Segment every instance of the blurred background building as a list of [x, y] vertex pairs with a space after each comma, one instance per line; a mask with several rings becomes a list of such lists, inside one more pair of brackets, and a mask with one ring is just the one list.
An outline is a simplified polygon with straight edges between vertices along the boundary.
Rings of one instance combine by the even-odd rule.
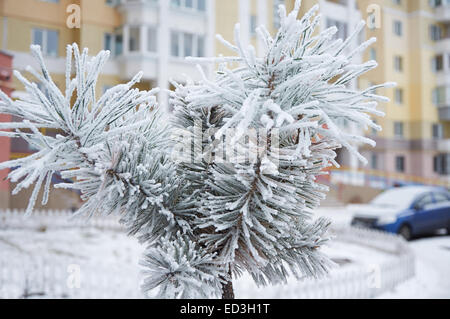
[[[12, 85], [12, 56], [0, 50], [0, 89], [9, 96], [10, 96], [13, 90]], [[10, 192], [9, 182], [5, 180], [9, 171], [7, 170], [0, 170], [0, 207], [9, 207], [9, 190]], [[10, 139], [6, 138], [0, 138], [0, 162], [6, 161], [10, 159], [11, 143]], [[11, 120], [11, 116], [8, 115], [0, 114], [0, 121], [7, 122]]]
[[[128, 81], [140, 70], [144, 70], [144, 80], [138, 85], [142, 90], [157, 87], [171, 89], [169, 79], [184, 81], [183, 73], [195, 79], [199, 78], [196, 66], [183, 60], [187, 56], [207, 56], [234, 54], [215, 39], [215, 33], [232, 42], [234, 25], [240, 22], [243, 42], [252, 45], [261, 53], [262, 47], [256, 36], [255, 28], [263, 23], [273, 34], [279, 25], [277, 6], [285, 3], [289, 12], [293, 7], [295, 0], [51, 0], [0, 0], [0, 83], [2, 90], [18, 98], [24, 91], [18, 80], [10, 78], [11, 68], [23, 71], [27, 65], [37, 66], [29, 53], [30, 44], [41, 44], [55, 83], [64, 90], [65, 55], [66, 45], [75, 42], [81, 47], [87, 47], [92, 56], [102, 49], [110, 50], [112, 57], [106, 66], [98, 84], [98, 94], [117, 84]], [[342, 169], [332, 171], [329, 178], [323, 181], [333, 184], [330, 202], [365, 202], [382, 190], [394, 185], [419, 184], [450, 186], [450, 4], [443, 0], [303, 0], [302, 14], [316, 3], [321, 5], [322, 29], [336, 25], [339, 30], [337, 37], [346, 38], [362, 18], [369, 22], [369, 27], [352, 43], [352, 47], [375, 35], [379, 41], [370, 47], [364, 56], [356, 57], [355, 63], [373, 59], [381, 65], [351, 85], [361, 89], [388, 81], [398, 82], [398, 88], [379, 90], [379, 94], [388, 96], [392, 101], [381, 106], [387, 116], [376, 120], [383, 128], [383, 132], [370, 131], [366, 133], [378, 142], [375, 149], [361, 146], [361, 151], [370, 162], [366, 168], [344, 150], [339, 153], [339, 161], [344, 164]], [[0, 138], [0, 160], [23, 157], [34, 151], [23, 141]], [[0, 207], [25, 208], [29, 194], [25, 193], [9, 197], [12, 186], [0, 180]], [[69, 208], [78, 206], [78, 195], [67, 191], [55, 190], [62, 196], [52, 196], [51, 208]], [[76, 10], [72, 4], [80, 8], [81, 25], [71, 29], [66, 22]], [[362, 130], [350, 121], [340, 123], [351, 131]], [[167, 107], [168, 99], [166, 91], [161, 91], [159, 102]], [[203, 66], [208, 75], [214, 72], [211, 67]], [[7, 172], [0, 172], [1, 180]]]

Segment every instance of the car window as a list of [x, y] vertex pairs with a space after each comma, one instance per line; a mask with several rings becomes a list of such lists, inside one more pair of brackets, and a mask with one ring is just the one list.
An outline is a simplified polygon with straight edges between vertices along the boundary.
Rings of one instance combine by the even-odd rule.
[[444, 193], [435, 193], [434, 196], [435, 202], [438, 203], [450, 202], [450, 196]]
[[418, 200], [417, 201], [414, 206], [415, 208], [420, 209], [425, 209], [426, 207], [427, 206], [433, 203], [433, 199], [431, 195], [432, 194], [426, 194]]
[[386, 207], [400, 209], [405, 209], [410, 207], [421, 194], [427, 194], [427, 193], [418, 189], [411, 188], [407, 187], [403, 188], [402, 186], [398, 188], [393, 188], [386, 191], [382, 193], [372, 200], [370, 203], [374, 206]]

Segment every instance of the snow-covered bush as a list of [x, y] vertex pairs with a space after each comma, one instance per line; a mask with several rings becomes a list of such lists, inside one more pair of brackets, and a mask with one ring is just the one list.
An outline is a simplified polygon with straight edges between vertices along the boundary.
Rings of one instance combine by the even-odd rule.
[[[375, 143], [365, 137], [352, 135], [342, 130], [337, 123], [344, 119], [366, 128], [382, 129], [371, 120], [371, 115], [383, 115], [376, 108], [378, 102], [387, 99], [374, 94], [374, 90], [391, 84], [378, 85], [362, 91], [350, 89], [348, 83], [377, 66], [373, 60], [356, 66], [351, 59], [373, 43], [373, 38], [349, 52], [348, 46], [365, 24], [360, 24], [354, 34], [345, 41], [333, 39], [335, 27], [317, 33], [320, 17], [315, 6], [301, 19], [297, 20], [300, 4], [298, 0], [293, 11], [287, 16], [284, 6], [280, 6], [281, 27], [273, 39], [263, 26], [257, 30], [266, 47], [262, 58], [257, 57], [253, 48], [243, 48], [237, 25], [235, 45], [219, 39], [236, 53], [237, 57], [222, 57], [208, 60], [219, 65], [215, 81], [204, 78], [199, 83], [175, 84], [176, 89], [171, 95], [172, 115], [161, 113], [154, 97], [155, 90], [148, 92], [131, 88], [140, 80], [140, 73], [129, 83], [116, 86], [97, 99], [95, 92], [96, 82], [109, 53], [102, 52], [90, 60], [86, 49], [80, 54], [76, 44], [67, 47], [66, 92], [58, 90], [45, 66], [39, 47], [32, 46], [32, 51], [39, 61], [43, 73], [27, 69], [41, 84], [42, 89], [16, 72], [29, 94], [27, 98], [13, 101], [1, 92], [0, 112], [20, 117], [22, 122], [0, 123], [1, 135], [23, 138], [40, 151], [28, 157], [0, 164], [0, 168], [15, 168], [9, 175], [10, 180], [18, 183], [14, 193], [35, 184], [27, 212], [32, 213], [40, 188], [44, 188], [43, 205], [47, 202], [53, 173], [75, 181], [54, 186], [80, 190], [84, 204], [78, 214], [120, 214], [122, 223], [148, 247], [142, 262], [147, 276], [143, 289], [160, 288], [160, 297], [218, 297], [233, 298], [232, 280], [248, 271], [259, 285], [283, 282], [291, 274], [297, 277], [325, 275], [333, 264], [319, 250], [327, 239], [328, 220], [314, 220], [313, 211], [325, 196], [326, 188], [315, 179], [335, 163], [335, 150], [344, 147], [365, 162], [355, 147], [355, 143]], [[54, 137], [41, 134], [40, 128], [58, 129], [60, 133]]]

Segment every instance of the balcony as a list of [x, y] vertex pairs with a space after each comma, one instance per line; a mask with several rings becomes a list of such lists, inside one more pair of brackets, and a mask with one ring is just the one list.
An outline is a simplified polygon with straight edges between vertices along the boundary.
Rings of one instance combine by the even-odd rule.
[[[125, 80], [131, 79], [134, 76], [140, 71], [144, 71], [143, 80], [146, 81], [158, 81], [158, 66], [159, 60], [157, 55], [155, 54], [136, 52], [135, 52], [120, 56], [116, 60], [117, 73]], [[186, 74], [196, 81], [201, 80], [201, 77], [197, 69], [195, 64], [188, 62], [182, 58], [170, 57], [165, 71], [168, 78], [183, 82], [187, 79], [183, 76]], [[207, 72], [206, 68], [204, 71]]]
[[447, 54], [450, 53], [450, 38], [446, 37], [439, 40], [435, 43], [434, 49], [436, 53], [433, 59], [433, 69], [436, 75], [437, 85], [441, 87], [450, 87], [450, 56]]
[[446, 71], [442, 71], [436, 72], [436, 84], [439, 86], [450, 86], [450, 70]]
[[[207, 19], [206, 3], [203, 1], [199, 1], [193, 2], [191, 7], [182, 6], [180, 1], [180, 5], [176, 5], [168, 0], [163, 0], [167, 3], [162, 3], [157, 0], [121, 0], [118, 7], [123, 16], [123, 23], [126, 24], [138, 25], [147, 24], [160, 25], [163, 23], [169, 25], [170, 28], [177, 28], [183, 30], [193, 31], [197, 30], [197, 32], [201, 31], [205, 32]], [[165, 10], [168, 12], [164, 12], [161, 18], [161, 11]], [[195, 3], [197, 7], [193, 7]]]
[[127, 24], [133, 24], [137, 25], [144, 24], [148, 23], [150, 21], [153, 23], [158, 23], [159, 19], [158, 12], [159, 12], [158, 1], [154, 0], [122, 0], [119, 6], [119, 10], [123, 16], [123, 22]]
[[148, 5], [158, 5], [158, 0], [116, 0], [118, 4], [124, 6], [129, 6]]
[[123, 79], [127, 80], [133, 78], [139, 71], [144, 71], [143, 80], [156, 80], [158, 75], [158, 70], [157, 66], [158, 60], [156, 56], [149, 54], [145, 54], [138, 52], [134, 53], [134, 52], [122, 56], [117, 59], [119, 72], [118, 72]]
[[[198, 70], [196, 64], [187, 61], [183, 58], [179, 57], [170, 57], [169, 62], [167, 68], [167, 76], [172, 79], [178, 82], [183, 83], [187, 80], [186, 79], [185, 75], [188, 75], [191, 79], [195, 81], [199, 81], [202, 79], [201, 75]], [[207, 74], [209, 73], [207, 66], [202, 65], [203, 71]]]
[[435, 45], [435, 49], [437, 53], [446, 53], [450, 52], [450, 37], [446, 37], [437, 41]]
[[450, 1], [446, 0], [444, 0], [441, 4], [435, 7], [434, 11], [434, 15], [436, 20], [443, 23], [448, 22], [450, 22]]
[[438, 141], [437, 149], [439, 152], [448, 153], [450, 149], [450, 139], [443, 139]]
[[321, 13], [325, 16], [333, 19], [338, 20], [348, 21], [348, 17], [350, 16], [356, 21], [361, 20], [361, 14], [357, 6], [357, 2], [348, 0], [337, 0], [333, 1], [329, 0], [321, 0], [320, 3]]
[[438, 109], [439, 117], [440, 121], [450, 121], [450, 106], [440, 106]]
[[439, 119], [442, 121], [450, 121], [450, 85], [446, 85], [442, 86], [439, 86], [433, 90], [433, 104], [438, 107]]

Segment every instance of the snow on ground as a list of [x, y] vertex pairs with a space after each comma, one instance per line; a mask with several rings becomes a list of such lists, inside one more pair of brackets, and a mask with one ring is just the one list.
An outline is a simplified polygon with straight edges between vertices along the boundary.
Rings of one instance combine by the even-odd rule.
[[[135, 239], [129, 237], [123, 232], [92, 228], [57, 229], [49, 227], [33, 229], [9, 229], [0, 231], [0, 271], [0, 295], [6, 288], [1, 286], [2, 274], [5, 281], [5, 265], [16, 267], [31, 262], [33, 256], [45, 256], [47, 262], [67, 266], [68, 264], [79, 263], [85, 278], [97, 278], [93, 284], [88, 280], [82, 280], [80, 289], [73, 294], [69, 293], [63, 296], [71, 298], [137, 298], [142, 297], [138, 290], [142, 279], [141, 268], [138, 264], [143, 248]], [[450, 268], [450, 236], [439, 236], [432, 238], [425, 238], [411, 242], [410, 246], [416, 254], [416, 277], [399, 286], [393, 291], [381, 296], [381, 298], [450, 298], [450, 277], [447, 273]], [[354, 267], [364, 267], [385, 261], [389, 256], [384, 252], [358, 245], [334, 240], [323, 251], [341, 266], [331, 272], [341, 272]], [[296, 294], [302, 289], [302, 282], [291, 278], [288, 285], [282, 285], [258, 288], [247, 275], [235, 282], [237, 298], [296, 298]], [[338, 223], [348, 223], [352, 215], [344, 209], [338, 209], [321, 209], [319, 214], [330, 218]], [[7, 294], [8, 299], [20, 297], [23, 289], [19, 287], [16, 292]], [[67, 278], [63, 275], [59, 280], [65, 285]]]
[[[382, 252], [366, 248], [356, 244], [340, 242], [336, 240], [331, 242], [324, 248], [323, 252], [339, 265], [331, 271], [330, 276], [331, 278], [340, 272], [350, 271], [360, 266], [368, 271], [375, 265], [379, 265], [384, 261], [388, 260], [389, 256]], [[235, 282], [236, 297], [242, 299], [253, 299], [257, 298], [270, 299], [276, 299], [280, 298], [287, 299], [297, 299], [299, 293], [304, 287], [304, 283], [294, 277], [290, 277], [286, 285], [282, 284], [273, 286], [263, 287], [257, 287], [250, 275], [245, 275]]]
[[[1, 299], [5, 293], [1, 282], [8, 284], [15, 291], [6, 293], [8, 298], [17, 298], [24, 294], [25, 281], [21, 278], [17, 278], [12, 282], [11, 277], [29, 277], [31, 281], [43, 279], [41, 273], [46, 272], [44, 281], [55, 281], [30, 287], [31, 293], [44, 293], [43, 297], [94, 298], [138, 298], [142, 297], [140, 290], [141, 270], [138, 264], [143, 248], [134, 238], [130, 238], [123, 232], [92, 228], [80, 229], [55, 229], [49, 228], [44, 231], [38, 229], [34, 230], [30, 229], [25, 230], [17, 229], [0, 231], [0, 271], [0, 294]], [[70, 269], [71, 265], [79, 266], [80, 274], [80, 288], [68, 289], [66, 283], [71, 274]]]
[[350, 224], [353, 215], [352, 214], [351, 209], [349, 209], [344, 207], [332, 208], [328, 207], [326, 208], [321, 208], [319, 209], [315, 212], [317, 216], [320, 216], [325, 217], [333, 221], [333, 223], [346, 224]]
[[450, 296], [450, 277], [448, 274], [450, 267], [450, 236], [438, 236], [440, 237], [419, 239], [411, 242], [410, 246], [413, 250], [416, 256], [416, 277], [399, 286], [393, 292], [382, 295], [382, 298], [390, 298], [394, 299], [398, 298], [413, 299], [433, 298], [440, 299], [444, 298], [449, 300]]
[[[394, 299], [401, 298], [412, 299], [435, 298], [441, 298], [450, 299], [450, 277], [447, 272], [450, 268], [450, 235], [441, 234], [434, 237], [420, 238], [412, 241], [408, 244], [416, 256], [416, 276], [407, 282], [398, 286], [394, 291], [382, 295], [378, 298], [387, 298]], [[335, 222], [347, 224], [350, 223], [352, 215], [351, 210], [344, 208], [323, 208], [318, 211], [319, 215], [329, 218]]]
[[18, 253], [25, 255], [31, 255], [53, 254], [57, 256], [63, 256], [75, 258], [84, 261], [92, 261], [99, 262], [101, 259], [105, 263], [112, 261], [125, 264], [132, 263], [136, 263], [140, 255], [142, 249], [135, 239], [127, 237], [125, 234], [119, 232], [92, 228], [84, 229], [50, 229], [45, 231], [13, 230], [0, 231], [0, 250], [3, 254], [7, 251]]
[[[69, 275], [66, 268], [72, 264], [81, 264], [82, 277], [80, 291], [66, 291], [65, 295], [72, 298], [97, 297], [90, 289], [99, 289], [98, 285], [102, 285], [103, 289], [115, 289], [97, 296], [101, 298], [137, 298], [142, 297], [138, 292], [142, 278], [138, 264], [143, 248], [136, 240], [116, 231], [101, 230], [93, 228], [85, 229], [55, 229], [49, 228], [44, 231], [39, 229], [31, 230], [23, 230], [19, 229], [0, 231], [0, 269], [5, 257], [7, 263], [12, 260], [19, 264], [33, 263], [36, 257], [45, 256], [45, 262], [48, 266], [53, 267], [66, 274], [52, 280], [60, 280], [60, 286], [64, 284]], [[324, 252], [342, 267], [334, 269], [331, 275], [335, 272], [344, 271], [350, 267], [364, 267], [370, 264], [377, 264], [386, 260], [386, 254], [354, 244], [332, 241], [325, 247]], [[292, 279], [289, 285], [282, 285], [258, 288], [249, 276], [245, 276], [235, 282], [237, 298], [296, 298], [296, 291], [302, 288], [302, 282]], [[101, 282], [110, 277], [114, 280], [121, 279], [119, 283], [106, 285]], [[16, 297], [22, 296], [24, 289], [17, 289]], [[92, 277], [97, 277], [96, 283], [88, 283]], [[35, 289], [31, 292], [50, 289]], [[21, 280], [15, 285], [23, 285]], [[29, 278], [34, 278], [31, 274]]]

